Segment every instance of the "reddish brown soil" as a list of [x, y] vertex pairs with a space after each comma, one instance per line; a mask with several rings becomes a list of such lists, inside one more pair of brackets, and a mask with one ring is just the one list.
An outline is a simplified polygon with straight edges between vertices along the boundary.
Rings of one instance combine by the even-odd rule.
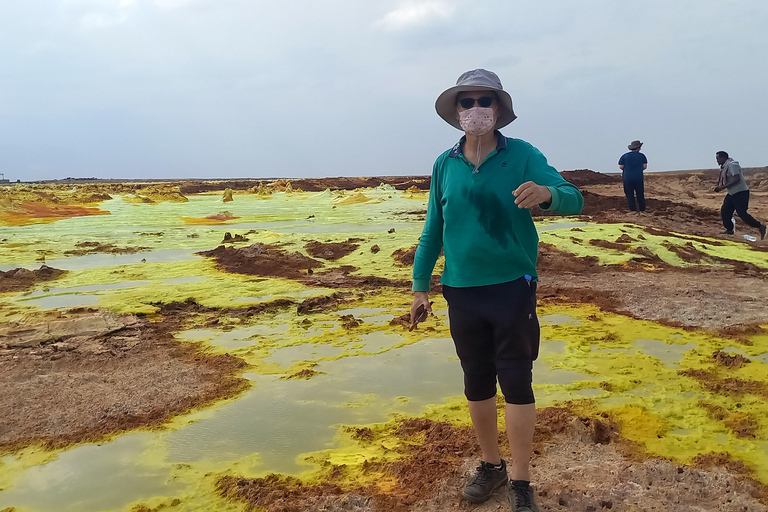
[[304, 246], [308, 254], [313, 257], [333, 261], [341, 258], [353, 252], [359, 248], [359, 244], [348, 241], [346, 242], [325, 242], [313, 241], [309, 242]]
[[234, 395], [247, 388], [248, 382], [236, 375], [244, 368], [244, 361], [228, 355], [208, 355], [192, 344], [179, 345], [163, 323], [150, 323], [130, 315], [117, 316], [97, 310], [75, 310], [66, 314], [41, 316], [0, 328], [0, 410], [0, 451], [10, 451], [33, 444], [55, 447], [86, 441], [95, 441], [112, 434], [141, 427], [160, 425], [176, 414]]
[[408, 289], [411, 284], [409, 280], [393, 280], [386, 278], [374, 276], [365, 276], [353, 275], [350, 273], [356, 271], [355, 267], [343, 266], [319, 272], [315, 272], [300, 281], [309, 286], [336, 288], [350, 288], [372, 290], [376, 290], [383, 287], [392, 287]]
[[412, 266], [414, 263], [415, 254], [418, 246], [417, 245], [407, 249], [398, 249], [393, 252], [392, 256], [399, 265], [404, 266]]
[[720, 377], [715, 371], [688, 369], [678, 371], [679, 374], [697, 380], [701, 386], [713, 393], [725, 394], [737, 398], [739, 398], [746, 394], [756, 395], [764, 398], [768, 398], [768, 383], [761, 381], [751, 381], [734, 378], [726, 378]]
[[751, 361], [740, 354], [736, 354], [732, 355], [718, 350], [713, 352], [712, 358], [716, 364], [726, 367], [731, 368], [739, 368], [743, 366]]
[[593, 246], [606, 248], [618, 250], [623, 252], [627, 250], [627, 246], [623, 243], [617, 242], [611, 242], [607, 240], [597, 239], [590, 239], [588, 243]]
[[[768, 511], [766, 486], [754, 480], [744, 466], [715, 453], [697, 460], [697, 466], [706, 470], [677, 465], [662, 459], [650, 458], [636, 445], [621, 438], [616, 427], [607, 417], [584, 418], [560, 407], [539, 410], [532, 468], [539, 506], [546, 511], [605, 511], [670, 510], [690, 512], [701, 510], [733, 510]], [[373, 487], [344, 488], [343, 482], [349, 468], [332, 465], [326, 468], [326, 484], [308, 486], [296, 478], [273, 475], [257, 479], [247, 479], [230, 476], [223, 477], [218, 483], [218, 491], [230, 499], [244, 502], [252, 509], [280, 512], [311, 510], [397, 511], [509, 511], [505, 493], [501, 491], [483, 505], [470, 505], [461, 499], [461, 489], [478, 456], [471, 429], [420, 419], [409, 419], [401, 422], [394, 431], [396, 437], [417, 443], [399, 448], [404, 458], [394, 463], [369, 463], [362, 468], [363, 472], [377, 471], [397, 480], [396, 490]], [[357, 429], [352, 436], [362, 442], [377, 442], [371, 430]]]
[[56, 279], [67, 272], [65, 271], [42, 265], [38, 270], [30, 270], [22, 268], [18, 268], [7, 271], [0, 271], [0, 293], [22, 291], [31, 288], [35, 283], [49, 281]]
[[730, 411], [719, 405], [704, 402], [700, 402], [699, 405], [706, 410], [709, 416], [714, 419], [723, 422], [724, 426], [731, 430], [736, 437], [743, 438], [755, 438], [756, 434], [760, 427], [758, 421], [746, 413]]
[[252, 316], [264, 313], [276, 313], [286, 309], [296, 303], [292, 300], [283, 298], [263, 303], [259, 303], [251, 306], [231, 308], [224, 309], [204, 306], [200, 304], [193, 298], [189, 298], [182, 302], [160, 303], [149, 303], [158, 308], [158, 313], [162, 315], [166, 323], [170, 323], [181, 324], [185, 317], [194, 314], [208, 314], [217, 317], [223, 316], [230, 317]]
[[289, 253], [277, 247], [264, 244], [257, 243], [243, 248], [236, 248], [220, 246], [213, 250], [198, 253], [216, 260], [218, 268], [228, 272], [269, 277], [280, 277], [297, 280], [309, 286], [340, 288], [377, 289], [383, 287], [398, 287], [407, 288], [411, 282], [404, 280], [391, 280], [383, 277], [353, 275], [357, 268], [350, 266], [342, 266], [314, 272], [314, 269], [323, 267], [323, 263], [297, 252]]
[[305, 379], [309, 379], [318, 375], [326, 374], [325, 372], [317, 371], [313, 369], [305, 368], [293, 374], [288, 375], [281, 377], [281, 380], [290, 380]]
[[598, 258], [594, 256], [578, 257], [557, 248], [555, 245], [542, 242], [539, 245], [539, 251], [537, 267], [540, 273], [551, 271], [570, 271], [575, 273], [591, 271], [598, 271], [600, 267]]
[[270, 277], [281, 277], [296, 279], [306, 276], [309, 270], [323, 267], [323, 263], [317, 260], [308, 257], [298, 252], [289, 253], [281, 249], [260, 243], [256, 243], [242, 248], [236, 248], [220, 246], [213, 250], [200, 252], [199, 254], [215, 259], [218, 267], [225, 271], [234, 273]]
[[230, 233], [226, 231], [223, 239], [221, 243], [229, 243], [244, 242], [248, 241], [248, 238], [240, 234], [235, 234], [234, 236]]
[[586, 169], [580, 169], [582, 170], [562, 171], [561, 174], [565, 179], [580, 188], [589, 185], [599, 185], [604, 184], [621, 186], [622, 182], [622, 178], [618, 175], [610, 175], [596, 172]]
[[618, 237], [615, 242], [619, 244], [627, 244], [635, 241], [637, 241], [625, 233]]
[[13, 226], [27, 225], [39, 222], [53, 222], [60, 219], [93, 215], [107, 215], [111, 212], [96, 208], [77, 205], [66, 205], [48, 204], [40, 202], [30, 201], [24, 201], [10, 209], [4, 211], [0, 210], [0, 223]]
[[301, 315], [310, 314], [324, 311], [337, 309], [341, 305], [352, 301], [350, 293], [338, 293], [338, 292], [330, 296], [313, 297], [306, 299], [298, 305], [297, 312]]
[[149, 247], [119, 247], [112, 244], [104, 244], [94, 241], [87, 241], [75, 244], [76, 249], [65, 251], [64, 254], [78, 256], [100, 253], [113, 254], [132, 254], [153, 249]]

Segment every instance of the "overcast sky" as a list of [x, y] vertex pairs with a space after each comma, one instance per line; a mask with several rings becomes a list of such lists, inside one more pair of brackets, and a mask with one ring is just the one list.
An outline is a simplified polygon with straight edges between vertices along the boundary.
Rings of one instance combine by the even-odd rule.
[[326, 0], [6, 0], [0, 10], [0, 169], [9, 179], [213, 177], [278, 177], [429, 174], [435, 158], [462, 135], [435, 115], [434, 100], [466, 70], [481, 67], [496, 71], [512, 96], [518, 118], [502, 133], [532, 142], [559, 169], [617, 170], [616, 162], [632, 139], [642, 139], [650, 170], [714, 168], [714, 152], [725, 149], [744, 166], [768, 166], [766, 91], [768, 87], [768, 9], [764, 0], [646, 0], [642, 2], [550, 0], [412, 0], [408, 1]]

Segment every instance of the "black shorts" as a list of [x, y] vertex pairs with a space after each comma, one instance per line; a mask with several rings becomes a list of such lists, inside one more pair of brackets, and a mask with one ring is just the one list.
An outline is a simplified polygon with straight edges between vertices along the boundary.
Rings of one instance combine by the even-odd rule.
[[465, 382], [465, 394], [470, 401], [484, 400], [495, 396], [497, 379], [507, 402], [516, 404], [533, 403], [533, 395], [531, 387], [532, 363], [539, 355], [540, 331], [536, 310], [536, 282], [523, 278], [500, 284], [475, 287], [457, 287], [443, 286], [443, 293], [448, 304], [450, 331], [464, 372]]

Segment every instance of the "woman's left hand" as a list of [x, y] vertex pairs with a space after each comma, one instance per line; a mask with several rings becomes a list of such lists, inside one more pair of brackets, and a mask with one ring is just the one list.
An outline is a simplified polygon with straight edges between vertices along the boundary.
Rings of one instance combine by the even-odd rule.
[[547, 187], [539, 185], [529, 180], [521, 185], [515, 190], [512, 193], [516, 198], [514, 202], [518, 205], [518, 208], [531, 208], [542, 203], [549, 203], [552, 199], [551, 193]]

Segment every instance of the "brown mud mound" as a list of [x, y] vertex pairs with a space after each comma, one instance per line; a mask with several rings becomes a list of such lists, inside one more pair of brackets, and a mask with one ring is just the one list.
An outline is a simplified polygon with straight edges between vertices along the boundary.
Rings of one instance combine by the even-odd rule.
[[[650, 198], [646, 199], [647, 209], [643, 217], [634, 217], [632, 221], [646, 224], [661, 221], [663, 226], [675, 227], [679, 230], [687, 226], [699, 227], [704, 226], [719, 226], [721, 222], [719, 210], [711, 208], [663, 199]], [[590, 217], [591, 221], [612, 223], [619, 222], [627, 222], [628, 218], [625, 216], [628, 210], [625, 197], [602, 195], [583, 189], [584, 205], [581, 215]], [[555, 216], [555, 213], [536, 209], [535, 216]]]
[[68, 271], [53, 268], [43, 265], [38, 270], [30, 270], [23, 268], [18, 268], [7, 271], [0, 271], [0, 293], [22, 291], [31, 288], [37, 282], [41, 282], [50, 281], [56, 279]]
[[298, 252], [291, 253], [269, 245], [260, 243], [256, 243], [246, 247], [236, 248], [220, 246], [213, 250], [199, 252], [198, 254], [212, 258], [216, 261], [218, 267], [228, 272], [251, 275], [257, 275], [267, 277], [280, 277], [292, 279], [297, 279], [306, 276], [308, 270], [323, 267], [323, 263]]
[[695, 248], [692, 242], [688, 242], [682, 246], [665, 243], [664, 246], [672, 252], [678, 255], [684, 261], [689, 263], [709, 265], [716, 264], [722, 264], [732, 266], [735, 272], [743, 274], [758, 275], [767, 272], [767, 270], [748, 262], [714, 256], [708, 254]]
[[305, 368], [295, 373], [284, 376], [279, 379], [282, 380], [307, 380], [312, 378], [318, 375], [323, 375], [326, 373], [321, 371], [317, 371], [312, 368]]
[[234, 236], [229, 232], [225, 232], [224, 238], [221, 243], [230, 243], [245, 242], [249, 240], [248, 238], [243, 235], [239, 234], [235, 234]]
[[383, 287], [410, 287], [410, 280], [395, 280], [374, 276], [361, 276], [351, 274], [359, 269], [352, 266], [342, 266], [320, 271], [313, 270], [322, 267], [324, 263], [297, 252], [290, 253], [277, 247], [259, 243], [247, 247], [237, 248], [220, 246], [213, 250], [197, 253], [212, 258], [217, 262], [217, 267], [228, 272], [269, 277], [280, 277], [297, 280], [308, 286], [338, 288], [377, 289]]
[[627, 246], [623, 243], [619, 242], [611, 242], [607, 240], [599, 239], [589, 239], [588, 244], [593, 246], [611, 249], [617, 250], [623, 252], [627, 250]]
[[285, 298], [276, 299], [271, 301], [243, 307], [227, 308], [222, 308], [210, 307], [199, 304], [194, 298], [189, 298], [182, 302], [158, 303], [149, 302], [149, 304], [158, 308], [158, 313], [164, 316], [164, 324], [168, 324], [174, 327], [180, 326], [185, 315], [204, 314], [209, 314], [213, 316], [213, 321], [220, 317], [230, 317], [251, 316], [263, 313], [276, 313], [282, 311], [296, 303], [293, 300]]
[[74, 310], [67, 314], [54, 314], [28, 319], [22, 324], [12, 324], [0, 330], [0, 407], [4, 412], [0, 417], [0, 451], [11, 451], [27, 445], [39, 443], [49, 447], [60, 447], [72, 443], [100, 440], [109, 435], [131, 429], [162, 424], [174, 415], [219, 399], [235, 395], [248, 387], [247, 381], [237, 376], [245, 364], [242, 360], [228, 355], [207, 355], [191, 344], [179, 345], [161, 323], [153, 324], [129, 315], [118, 316], [95, 310]]
[[760, 426], [757, 420], [748, 414], [740, 412], [732, 412], [725, 408], [716, 404], [709, 403], [701, 401], [698, 405], [703, 408], [711, 418], [722, 422], [737, 438], [755, 438]]
[[[614, 424], [605, 418], [583, 418], [563, 408], [547, 408], [539, 411], [531, 472], [541, 510], [593, 512], [604, 511], [672, 510], [687, 512], [738, 510], [765, 512], [765, 486], [755, 481], [741, 465], [722, 457], [702, 457], [695, 468], [647, 457], [636, 446], [620, 437]], [[297, 479], [273, 474], [264, 478], [250, 479], [227, 476], [220, 478], [217, 490], [227, 498], [246, 503], [250, 510], [281, 512], [310, 510], [407, 511], [509, 511], [506, 494], [501, 490], [483, 505], [471, 505], [461, 499], [461, 489], [477, 461], [478, 454], [471, 429], [423, 419], [409, 419], [401, 422], [393, 431], [394, 436], [404, 441], [398, 449], [403, 458], [391, 463], [367, 462], [360, 471], [381, 475], [380, 481], [396, 481], [395, 485], [382, 484], [351, 488], [343, 483], [350, 470], [345, 466], [326, 465], [324, 483], [309, 486]], [[361, 430], [352, 436], [362, 442], [376, 442], [374, 431]]]
[[104, 244], [94, 241], [86, 241], [75, 244], [76, 249], [65, 251], [64, 254], [78, 256], [101, 253], [110, 254], [132, 254], [153, 249], [149, 247], [119, 247], [112, 244]]
[[392, 253], [392, 257], [395, 259], [396, 263], [402, 266], [412, 266], [414, 263], [415, 255], [418, 245], [415, 245], [408, 249], [397, 249]]
[[342, 266], [319, 272], [314, 272], [299, 280], [307, 286], [319, 287], [338, 288], [353, 288], [369, 290], [374, 290], [385, 287], [409, 288], [412, 283], [408, 280], [396, 280], [375, 276], [368, 276], [352, 275], [351, 273], [357, 270], [354, 266]]
[[629, 314], [622, 307], [621, 302], [617, 301], [617, 297], [615, 293], [607, 292], [602, 292], [586, 287], [569, 287], [558, 284], [554, 285], [548, 284], [541, 284], [537, 289], [537, 297], [539, 301], [546, 303], [563, 303], [563, 302], [592, 304], [603, 310], [619, 314]]
[[683, 370], [678, 370], [678, 374], [697, 380], [701, 386], [711, 392], [736, 398], [740, 398], [746, 394], [750, 394], [768, 399], [768, 383], [761, 381], [757, 381], [745, 380], [731, 377], [725, 378], [719, 376], [717, 372], [700, 369], [687, 369]]
[[717, 350], [712, 353], [712, 358], [716, 364], [730, 368], [739, 368], [752, 361], [739, 354], [730, 354]]
[[347, 293], [335, 293], [329, 296], [311, 297], [301, 302], [297, 308], [297, 313], [303, 315], [338, 309], [340, 305], [351, 302], [351, 294]]
[[622, 183], [622, 179], [620, 175], [610, 175], [597, 172], [587, 169], [581, 169], [579, 170], [563, 171], [560, 173], [564, 179], [579, 187], [590, 185], [597, 185], [606, 184], [613, 185]]
[[538, 270], [543, 271], [570, 271], [574, 272], [597, 271], [601, 269], [598, 258], [593, 256], [578, 257], [570, 253], [561, 250], [552, 244], [541, 242], [539, 246], [537, 265]]
[[308, 254], [313, 257], [333, 261], [341, 258], [353, 252], [359, 248], [359, 244], [355, 243], [351, 239], [345, 242], [327, 242], [311, 241], [306, 244], [305, 248]]

